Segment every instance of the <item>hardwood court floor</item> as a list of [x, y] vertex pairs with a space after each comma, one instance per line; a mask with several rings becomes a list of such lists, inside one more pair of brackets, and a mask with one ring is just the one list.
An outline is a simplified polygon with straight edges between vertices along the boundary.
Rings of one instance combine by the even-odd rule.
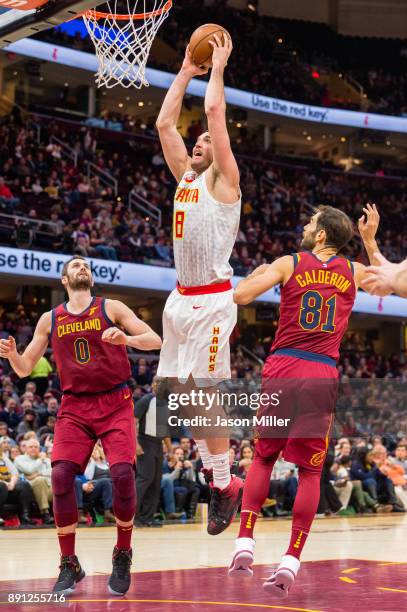
[[[107, 610], [118, 612], [185, 612], [271, 610], [288, 610], [326, 612], [402, 612], [407, 609], [407, 515], [390, 515], [347, 518], [317, 519], [304, 550], [302, 568], [288, 599], [282, 600], [272, 599], [263, 592], [261, 584], [287, 547], [290, 525], [288, 520], [260, 520], [256, 527], [256, 542], [255, 577], [250, 581], [228, 579], [227, 571], [238, 523], [219, 536], [208, 536], [203, 525], [177, 525], [154, 529], [135, 530], [133, 543], [134, 557], [132, 586], [125, 599], [114, 599], [107, 593], [106, 584], [111, 566], [110, 558], [115, 536], [114, 528], [80, 528], [77, 537], [77, 552], [87, 576], [79, 585], [69, 604], [44, 604], [40, 606], [2, 604], [1, 610], [66, 610], [78, 612], [97, 612]], [[0, 601], [5, 601], [7, 592], [49, 592], [57, 573], [58, 555], [54, 530], [0, 531]]]

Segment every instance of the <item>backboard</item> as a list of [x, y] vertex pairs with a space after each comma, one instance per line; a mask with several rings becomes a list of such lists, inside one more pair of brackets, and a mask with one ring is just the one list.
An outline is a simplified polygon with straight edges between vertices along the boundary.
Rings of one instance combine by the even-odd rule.
[[[97, 0], [0, 0], [0, 48], [5, 47], [12, 43], [22, 39], [59, 25], [76, 17], [84, 12], [103, 3]], [[28, 8], [34, 6], [38, 8]]]

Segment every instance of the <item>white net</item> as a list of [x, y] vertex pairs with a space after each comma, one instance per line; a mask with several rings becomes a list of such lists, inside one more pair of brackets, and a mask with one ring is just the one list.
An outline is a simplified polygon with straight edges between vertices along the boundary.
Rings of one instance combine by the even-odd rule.
[[98, 61], [98, 70], [96, 74], [96, 82], [99, 87], [105, 86], [111, 88], [119, 84], [126, 88], [133, 87], [139, 88], [149, 85], [146, 75], [146, 66], [152, 44], [159, 28], [168, 15], [172, 2], [168, 0], [109, 0], [103, 8], [104, 12], [93, 10], [87, 11], [83, 16], [88, 32], [94, 44]]

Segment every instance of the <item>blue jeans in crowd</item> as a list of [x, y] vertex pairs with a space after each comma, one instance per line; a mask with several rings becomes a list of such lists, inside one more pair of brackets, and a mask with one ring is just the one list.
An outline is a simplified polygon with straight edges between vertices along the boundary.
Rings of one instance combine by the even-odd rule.
[[284, 481], [284, 489], [285, 497], [288, 503], [291, 505], [293, 504], [297, 491], [298, 487], [298, 482], [296, 477], [293, 476], [288, 478]]
[[93, 491], [87, 494], [82, 488], [83, 483], [79, 478], [75, 478], [75, 485], [78, 509], [82, 509], [85, 507], [93, 508], [100, 500], [104, 510], [111, 509], [112, 507], [112, 482], [110, 478], [103, 478], [93, 481], [94, 487]]
[[161, 487], [163, 494], [164, 510], [166, 514], [175, 512], [175, 507], [174, 484], [174, 480], [170, 478], [170, 474], [162, 474]]

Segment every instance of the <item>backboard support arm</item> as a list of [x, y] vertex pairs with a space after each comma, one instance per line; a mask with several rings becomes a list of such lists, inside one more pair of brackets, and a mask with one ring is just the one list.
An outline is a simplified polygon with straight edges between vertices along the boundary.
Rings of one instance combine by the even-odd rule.
[[41, 32], [59, 25], [80, 15], [84, 12], [101, 4], [99, 0], [83, 0], [79, 1], [65, 0], [51, 0], [42, 7], [32, 11], [25, 12], [16, 10], [10, 11], [16, 17], [13, 20], [9, 19], [4, 25], [0, 25], [0, 49], [23, 38], [29, 37]]

